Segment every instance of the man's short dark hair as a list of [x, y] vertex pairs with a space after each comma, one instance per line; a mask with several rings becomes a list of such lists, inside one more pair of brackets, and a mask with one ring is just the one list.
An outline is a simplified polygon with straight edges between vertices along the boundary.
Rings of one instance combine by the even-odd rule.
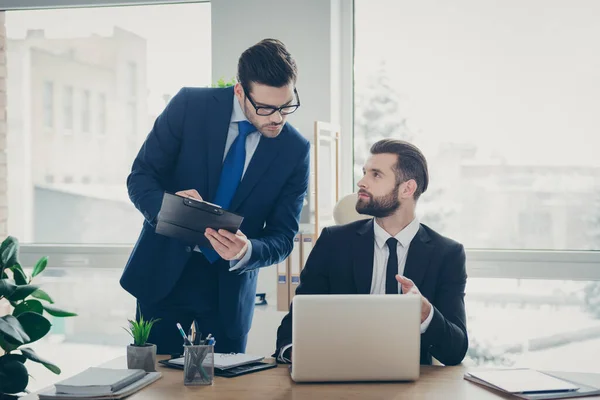
[[370, 150], [371, 154], [395, 154], [397, 157], [397, 162], [394, 169], [396, 176], [397, 184], [413, 179], [417, 182], [417, 188], [414, 193], [414, 199], [417, 201], [421, 194], [427, 190], [429, 179], [427, 162], [423, 154], [417, 147], [410, 143], [402, 140], [384, 139], [374, 143]]
[[238, 80], [247, 93], [251, 92], [250, 84], [253, 82], [279, 88], [287, 85], [291, 83], [295, 84], [297, 77], [297, 68], [296, 63], [281, 41], [274, 39], [265, 39], [244, 51], [240, 57], [238, 63]]

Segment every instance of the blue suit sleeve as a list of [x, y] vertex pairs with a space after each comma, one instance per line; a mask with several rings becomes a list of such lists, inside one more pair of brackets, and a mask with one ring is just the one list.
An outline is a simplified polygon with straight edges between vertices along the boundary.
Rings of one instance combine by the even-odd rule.
[[301, 158], [293, 173], [284, 186], [274, 208], [268, 216], [261, 237], [250, 239], [252, 246], [252, 254], [247, 264], [236, 271], [243, 272], [276, 264], [286, 259], [292, 251], [294, 237], [298, 232], [300, 215], [308, 188], [310, 160], [310, 144], [307, 142], [304, 154]]
[[165, 109], [156, 120], [152, 129], [142, 146], [133, 164], [131, 172], [127, 179], [127, 184], [129, 196], [133, 204], [143, 215], [147, 222], [154, 226], [162, 201], [166, 179], [174, 167], [180, 149], [186, 106], [186, 89], [183, 88], [174, 96]]

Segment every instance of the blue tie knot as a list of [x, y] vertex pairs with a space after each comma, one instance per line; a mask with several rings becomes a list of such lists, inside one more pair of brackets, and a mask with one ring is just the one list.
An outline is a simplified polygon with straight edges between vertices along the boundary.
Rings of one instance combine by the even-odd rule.
[[248, 134], [253, 132], [257, 130], [251, 123], [245, 120], [243, 121], [239, 121], [238, 123], [238, 127], [239, 135], [245, 138]]

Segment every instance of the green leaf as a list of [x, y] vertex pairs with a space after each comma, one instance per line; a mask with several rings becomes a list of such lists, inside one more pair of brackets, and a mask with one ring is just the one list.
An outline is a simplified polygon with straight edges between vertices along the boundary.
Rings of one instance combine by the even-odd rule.
[[19, 242], [15, 237], [9, 236], [1, 243], [0, 248], [0, 262], [3, 268], [11, 267], [14, 265], [19, 263], [18, 260]]
[[16, 306], [13, 312], [13, 316], [17, 317], [19, 315], [25, 312], [32, 312], [42, 314], [44, 309], [41, 302], [37, 300], [27, 300], [22, 302]]
[[16, 317], [25, 331], [29, 337], [29, 340], [25, 343], [31, 343], [36, 341], [45, 336], [49, 332], [51, 327], [51, 323], [43, 316], [39, 314], [32, 312], [26, 312]]
[[29, 283], [27, 277], [19, 263], [12, 266], [13, 267], [7, 268], [13, 272], [13, 276], [15, 281], [17, 285], [25, 285]]
[[24, 355], [11, 353], [12, 354], [6, 354], [0, 357], [0, 365], [9, 361], [14, 360], [19, 361], [17, 362], [25, 363], [27, 358]]
[[42, 272], [43, 272], [47, 265], [48, 259], [48, 257], [42, 257], [36, 264], [32, 273], [32, 278], [38, 275]]
[[22, 362], [20, 362], [16, 359], [13, 358], [0, 364], [0, 393], [5, 393], [10, 394], [23, 392], [27, 387], [29, 380], [29, 376], [26, 368]]
[[60, 368], [48, 361], [43, 359], [37, 355], [33, 349], [29, 348], [21, 348], [19, 349], [26, 358], [32, 361], [39, 363], [43, 365], [48, 369], [57, 375], [61, 373]]
[[49, 302], [49, 303], [53, 304], [54, 302], [50, 296], [44, 291], [41, 289], [39, 289], [37, 290], [31, 294], [32, 297]]
[[25, 328], [18, 319], [11, 315], [7, 315], [0, 318], [0, 331], [6, 338], [11, 340], [16, 343], [21, 344], [27, 343], [31, 340]]
[[50, 315], [57, 317], [70, 317], [77, 316], [77, 314], [72, 312], [66, 311], [53, 306], [46, 305], [42, 305], [43, 309], [47, 311]]
[[12, 301], [16, 301], [25, 299], [27, 297], [33, 293], [38, 290], [38, 286], [34, 285], [19, 285], [21, 286], [17, 286], [16, 290], [9, 296], [7, 296], [8, 299]]
[[8, 353], [18, 348], [21, 344], [11, 339], [10, 340], [8, 336], [4, 336], [0, 334], [0, 348], [4, 349], [4, 353]]
[[17, 287], [14, 280], [10, 279], [1, 279], [0, 282], [0, 297], [8, 297], [12, 295], [17, 288]]

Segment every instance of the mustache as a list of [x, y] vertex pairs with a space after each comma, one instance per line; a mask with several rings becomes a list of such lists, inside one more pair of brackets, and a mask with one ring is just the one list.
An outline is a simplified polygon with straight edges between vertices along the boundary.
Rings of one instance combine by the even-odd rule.
[[373, 197], [371, 193], [367, 192], [366, 190], [360, 189], [358, 192], [359, 195], [362, 194], [366, 195], [372, 198]]
[[278, 123], [274, 123], [276, 124], [270, 123], [268, 124], [266, 124], [262, 126], [263, 128], [270, 127], [276, 127], [281, 126], [284, 124]]

